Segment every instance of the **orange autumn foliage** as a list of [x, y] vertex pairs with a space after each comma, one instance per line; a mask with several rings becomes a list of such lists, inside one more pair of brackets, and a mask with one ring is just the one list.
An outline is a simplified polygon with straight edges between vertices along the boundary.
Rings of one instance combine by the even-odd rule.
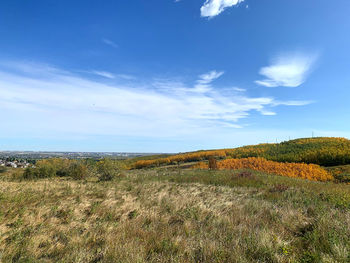
[[[233, 159], [228, 159], [221, 161], [217, 162], [218, 169], [222, 170], [227, 169], [250, 169], [264, 172], [274, 174], [290, 177], [300, 178], [312, 180], [317, 181], [328, 181], [334, 179], [332, 175], [324, 169], [319, 166], [314, 164], [296, 163], [283, 163], [271, 161], [261, 158], [249, 157], [251, 158]], [[199, 162], [194, 168], [204, 169], [208, 169], [208, 165], [203, 162]]]
[[167, 157], [148, 160], [141, 160], [134, 162], [132, 168], [140, 168], [151, 167], [188, 162], [194, 162], [207, 160], [211, 157], [215, 157], [217, 159], [234, 158], [235, 159], [253, 157], [260, 157], [271, 161], [295, 163], [308, 163], [317, 164], [323, 166], [330, 166], [350, 164], [350, 140], [343, 138], [319, 137], [317, 138], [307, 138], [292, 140], [275, 144], [264, 144], [245, 146], [231, 149], [213, 150], [179, 154]]
[[163, 165], [174, 164], [185, 162], [189, 162], [205, 160], [209, 159], [211, 157], [222, 158], [226, 157], [226, 150], [214, 150], [212, 151], [205, 151], [189, 153], [179, 154], [171, 156], [164, 158], [155, 159], [151, 160], [141, 160], [137, 161], [134, 165], [134, 168], [138, 169]]
[[209, 169], [209, 167], [208, 163], [204, 162], [199, 162], [195, 164], [190, 168], [195, 169], [201, 169], [206, 170], [204, 169]]

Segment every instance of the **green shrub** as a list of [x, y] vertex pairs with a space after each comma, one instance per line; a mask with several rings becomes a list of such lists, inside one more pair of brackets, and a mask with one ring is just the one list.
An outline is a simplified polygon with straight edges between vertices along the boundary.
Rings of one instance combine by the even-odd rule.
[[5, 173], [7, 170], [8, 169], [4, 166], [0, 166], [0, 174], [3, 173]]
[[57, 169], [56, 172], [56, 176], [63, 177], [65, 177], [70, 176], [69, 172], [69, 168], [65, 167], [61, 167]]
[[67, 173], [70, 176], [74, 179], [79, 180], [85, 179], [86, 178], [88, 173], [86, 165], [83, 164], [78, 162], [73, 162], [70, 166]]
[[45, 160], [38, 161], [36, 167], [26, 168], [23, 175], [24, 179], [48, 178], [56, 176], [65, 177], [69, 176], [73, 178], [78, 180], [86, 178], [87, 174], [87, 166], [79, 161], [75, 161], [63, 159], [49, 159]]
[[48, 178], [56, 176], [63, 177], [70, 177], [74, 179], [79, 180], [85, 179], [91, 174], [97, 175], [100, 181], [108, 181], [112, 180], [119, 175], [119, 163], [116, 161], [108, 159], [103, 159], [97, 163], [77, 160], [73, 160], [53, 158], [54, 159], [49, 159], [41, 160], [37, 162], [35, 167], [26, 168], [24, 171], [23, 178], [26, 179], [44, 178]]
[[29, 167], [25, 169], [23, 174], [23, 178], [26, 179], [33, 179], [38, 177], [35, 168]]
[[113, 160], [108, 159], [104, 159], [97, 163], [97, 168], [99, 176], [99, 181], [110, 181], [112, 180], [120, 174], [120, 170], [116, 162], [111, 161]]
[[38, 170], [38, 174], [39, 176], [37, 177], [42, 178], [47, 178], [54, 177], [56, 175], [56, 171], [54, 167], [52, 166], [41, 166], [37, 168]]
[[42, 166], [33, 168], [30, 167], [25, 169], [23, 176], [24, 179], [28, 179], [43, 178], [48, 178], [52, 177], [56, 175], [56, 172], [54, 168], [50, 166]]

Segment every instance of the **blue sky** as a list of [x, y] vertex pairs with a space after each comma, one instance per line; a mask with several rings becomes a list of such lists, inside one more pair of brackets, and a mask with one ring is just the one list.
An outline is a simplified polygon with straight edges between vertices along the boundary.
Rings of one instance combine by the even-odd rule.
[[40, 0], [32, 1], [4, 0], [0, 2], [0, 150], [116, 151], [143, 152], [174, 152], [229, 147], [266, 142], [282, 141], [291, 138], [317, 136], [335, 136], [350, 137], [349, 107], [350, 89], [350, 2], [346, 0], [332, 2], [321, 0], [202, 0], [94, 1]]

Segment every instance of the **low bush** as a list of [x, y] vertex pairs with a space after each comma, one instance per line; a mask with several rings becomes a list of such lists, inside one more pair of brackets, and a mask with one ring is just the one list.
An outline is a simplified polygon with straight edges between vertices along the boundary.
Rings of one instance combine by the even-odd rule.
[[41, 160], [37, 162], [35, 167], [26, 168], [23, 174], [23, 178], [25, 179], [46, 178], [50, 178], [55, 176], [64, 177], [72, 177], [73, 179], [80, 180], [86, 178], [88, 174], [88, 170], [86, 165], [81, 161], [70, 160], [64, 159], [49, 159], [45, 160]]
[[317, 165], [313, 164], [295, 163], [284, 163], [269, 161], [263, 158], [259, 158], [251, 157], [252, 158], [232, 159], [226, 159], [222, 161], [218, 162], [218, 169], [231, 169], [235, 170], [240, 169], [250, 169], [283, 176], [299, 178], [307, 179], [317, 181], [327, 181], [334, 180], [334, 177], [327, 171], [321, 167]]
[[[331, 181], [335, 179], [332, 174], [318, 165], [313, 164], [297, 163], [283, 163], [271, 161], [261, 158], [249, 157], [251, 158], [231, 159], [227, 159], [217, 162], [217, 166], [218, 170], [232, 170], [249, 169], [283, 176], [299, 178], [307, 179], [317, 181]], [[194, 169], [209, 169], [208, 163], [202, 162], [199, 162], [195, 165], [191, 167]]]
[[344, 166], [339, 166], [329, 167], [325, 168], [334, 176], [335, 179], [335, 182], [339, 183], [343, 183], [350, 184], [350, 165], [342, 165]]
[[110, 159], [106, 159], [108, 158], [102, 160], [97, 163], [97, 169], [99, 176], [99, 181], [110, 181], [114, 179], [116, 177], [120, 175], [120, 170], [118, 164]]
[[7, 170], [8, 169], [4, 166], [0, 166], [0, 174], [3, 173], [5, 173]]
[[29, 167], [25, 169], [23, 174], [23, 178], [26, 179], [33, 179], [37, 178], [37, 174], [35, 169], [30, 167]]
[[38, 167], [34, 167], [36, 168], [30, 167], [26, 168], [23, 174], [23, 178], [26, 179], [44, 178], [48, 178], [52, 177], [56, 175], [56, 172], [54, 168], [50, 166], [40, 166]]
[[69, 167], [68, 171], [69, 177], [70, 175], [73, 179], [80, 180], [85, 179], [87, 176], [88, 175], [87, 166], [79, 162], [73, 162]]

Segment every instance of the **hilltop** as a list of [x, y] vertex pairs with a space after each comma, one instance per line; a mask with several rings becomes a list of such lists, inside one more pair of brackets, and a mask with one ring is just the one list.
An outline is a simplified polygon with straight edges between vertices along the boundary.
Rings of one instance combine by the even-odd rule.
[[304, 138], [286, 141], [279, 143], [264, 144], [252, 145], [229, 149], [225, 149], [202, 151], [183, 153], [160, 158], [149, 157], [145, 157], [141, 160], [136, 158], [133, 164], [135, 168], [158, 166], [166, 164], [175, 164], [207, 160], [212, 157], [219, 159], [233, 158], [240, 159], [238, 158], [259, 157], [278, 162], [289, 162], [315, 164], [323, 166], [333, 166], [350, 164], [350, 140], [345, 138], [331, 137], [317, 137], [315, 138]]

